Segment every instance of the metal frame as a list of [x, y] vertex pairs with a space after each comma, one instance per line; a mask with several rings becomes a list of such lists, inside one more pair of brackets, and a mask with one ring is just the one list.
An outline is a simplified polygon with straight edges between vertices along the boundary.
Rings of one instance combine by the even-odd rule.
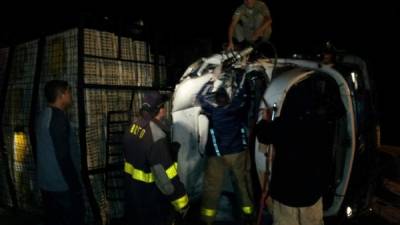
[[[137, 91], [155, 90], [168, 91], [173, 91], [169, 88], [159, 88], [160, 85], [154, 86], [154, 82], [159, 81], [159, 71], [158, 66], [162, 65], [158, 63], [158, 57], [155, 55], [155, 62], [136, 60], [121, 59], [121, 42], [118, 43], [118, 49], [117, 58], [97, 56], [84, 53], [84, 28], [81, 26], [78, 31], [78, 104], [79, 134], [81, 151], [82, 153], [82, 170], [84, 182], [87, 192], [88, 197], [94, 216], [96, 224], [102, 224], [102, 220], [99, 206], [94, 195], [93, 189], [90, 182], [89, 175], [105, 173], [115, 170], [116, 168], [112, 166], [107, 166], [104, 168], [98, 168], [91, 170], [88, 169], [87, 160], [86, 135], [85, 101], [84, 92], [89, 89], [114, 90], [128, 90], [132, 91], [132, 96], [129, 107], [129, 111], [132, 107], [132, 102], [134, 94]], [[85, 58], [91, 58], [104, 59], [127, 62], [155, 65], [155, 79], [153, 83], [153, 87], [143, 86], [119, 85], [95, 84], [86, 84], [84, 80], [84, 62]], [[118, 39], [121, 40], [121, 35], [118, 35]]]
[[45, 41], [45, 37], [43, 37], [39, 39], [38, 45], [38, 49], [36, 61], [35, 71], [33, 80], [32, 95], [30, 114], [29, 128], [29, 132], [32, 150], [34, 155], [34, 160], [36, 164], [37, 157], [36, 159], [36, 139], [34, 130], [35, 126], [36, 111], [35, 110], [37, 106], [39, 93], [40, 76], [42, 69], [42, 62], [44, 50]]
[[[159, 66], [166, 66], [159, 63], [159, 58], [157, 54], [154, 57], [154, 62], [137, 60], [129, 60], [121, 58], [121, 35], [118, 34], [118, 51], [117, 58], [105, 57], [90, 55], [84, 53], [84, 31], [85, 25], [82, 19], [78, 29], [78, 57], [77, 92], [79, 135], [79, 140], [81, 152], [82, 172], [82, 177], [88, 200], [93, 214], [94, 224], [103, 224], [99, 206], [97, 202], [89, 176], [92, 174], [105, 173], [116, 169], [112, 166], [89, 171], [87, 162], [86, 129], [85, 98], [85, 90], [91, 89], [114, 90], [127, 90], [132, 91], [132, 97], [130, 103], [127, 107], [132, 108], [132, 102], [135, 91], [157, 90], [166, 91], [172, 91], [171, 88], [159, 88], [160, 74]], [[154, 70], [155, 74], [152, 87], [144, 86], [93, 84], [86, 84], [84, 78], [84, 64], [85, 58], [93, 58], [113, 60], [125, 62], [129, 62], [141, 64], [150, 64], [155, 66]], [[29, 123], [29, 134], [34, 155], [34, 160], [36, 163], [36, 142], [34, 130], [34, 123], [36, 115], [36, 109], [38, 101], [40, 81], [46, 36], [51, 35], [47, 33], [40, 38], [38, 44], [38, 49], [36, 61], [36, 66], [33, 81], [32, 94]], [[9, 49], [7, 65], [3, 82], [3, 89], [0, 98], [0, 119], [2, 119], [12, 64], [15, 46]], [[14, 208], [18, 209], [17, 195], [11, 176], [9, 169], [9, 161], [6, 159], [7, 178], [12, 204]], [[0, 138], [0, 153], [8, 160], [8, 154], [3, 147], [4, 143], [2, 135]]]
[[91, 206], [94, 217], [94, 224], [102, 224], [102, 221], [99, 208], [92, 189], [91, 184], [89, 177], [88, 167], [87, 162], [86, 133], [86, 122], [85, 118], [84, 97], [84, 60], [84, 33], [81, 25], [78, 29], [78, 81], [77, 88], [78, 108], [79, 130], [79, 135], [81, 154], [82, 173], [82, 177], [86, 191], [90, 206]]
[[[0, 153], [3, 157], [5, 159], [6, 169], [6, 177], [10, 194], [12, 206], [14, 208], [18, 208], [18, 204], [16, 196], [16, 192], [15, 187], [12, 181], [10, 170], [8, 152], [5, 151], [4, 144], [3, 128], [1, 125], [0, 130]], [[3, 87], [2, 92], [0, 96], [0, 123], [2, 123], [4, 109], [7, 92], [8, 87], [8, 83], [10, 76], [13, 58], [14, 54], [15, 46], [11, 46], [9, 50], [6, 69], [5, 74], [4, 72]]]

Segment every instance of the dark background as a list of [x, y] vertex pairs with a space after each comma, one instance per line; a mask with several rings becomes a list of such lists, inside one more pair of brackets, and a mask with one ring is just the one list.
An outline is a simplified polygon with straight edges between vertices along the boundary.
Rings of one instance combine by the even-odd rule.
[[[172, 87], [186, 67], [196, 59], [222, 50], [222, 44], [226, 42], [228, 26], [233, 12], [242, 2], [241, 0], [200, 0], [172, 1], [132, 1], [123, 3], [115, 2], [94, 3], [50, 2], [45, 4], [33, 3], [23, 3], [12, 5], [0, 2], [0, 46], [6, 46], [37, 38], [43, 35], [57, 32], [83, 24], [90, 26], [97, 26], [107, 30], [133, 34], [140, 19], [144, 22], [144, 33], [140, 37], [150, 41], [153, 50], [167, 55], [169, 83]], [[273, 20], [273, 32], [271, 40], [277, 49], [279, 57], [287, 57], [294, 53], [303, 53], [314, 54], [325, 41], [331, 40], [336, 47], [358, 55], [366, 60], [374, 80], [378, 96], [379, 117], [381, 122], [382, 143], [400, 146], [400, 139], [397, 130], [400, 126], [400, 110], [398, 106], [400, 93], [398, 61], [400, 48], [399, 19], [400, 8], [395, 1], [366, 1], [356, 0], [316, 1], [265, 0], [270, 9]]]

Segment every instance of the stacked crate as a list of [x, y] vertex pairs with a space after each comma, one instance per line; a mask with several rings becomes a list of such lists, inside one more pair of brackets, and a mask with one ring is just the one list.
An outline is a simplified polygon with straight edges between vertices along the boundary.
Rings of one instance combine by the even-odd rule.
[[165, 56], [161, 55], [160, 55], [158, 59], [158, 71], [160, 78], [160, 82], [159, 80], [160, 86], [161, 87], [167, 87], [167, 64], [165, 58]]
[[11, 176], [17, 194], [16, 198], [18, 206], [24, 210], [35, 211], [38, 209], [39, 197], [36, 181], [34, 158], [29, 132], [31, 104], [32, 102], [34, 75], [36, 67], [38, 48], [38, 41], [36, 40], [16, 46], [12, 59], [10, 75], [5, 98], [3, 114], [1, 120], [2, 132], [2, 136], [4, 143], [5, 150], [7, 153], [10, 164]]
[[140, 61], [149, 61], [150, 51], [150, 47], [147, 43], [143, 41], [133, 40], [130, 38], [125, 37], [121, 37], [121, 57], [123, 60]]
[[166, 61], [165, 56], [160, 55], [159, 58], [159, 65], [156, 66], [158, 66], [159, 76], [159, 83], [160, 87], [166, 87], [167, 85], [167, 78]]
[[86, 138], [88, 163], [89, 171], [98, 169], [105, 168], [105, 150], [106, 128], [106, 119], [108, 111], [128, 111], [131, 99], [131, 91], [121, 91], [123, 90], [115, 91], [91, 89], [85, 90], [86, 120]]
[[135, 86], [146, 86], [150, 87], [154, 85], [153, 82], [154, 82], [155, 74], [154, 67], [155, 67], [153, 58], [150, 52], [150, 46], [144, 42], [130, 39], [131, 38], [121, 37], [121, 59], [135, 62], [130, 64], [133, 65], [134, 77]]
[[[86, 134], [87, 154], [89, 175], [95, 195], [96, 199], [99, 204], [101, 213], [104, 221], [108, 221], [111, 218], [121, 218], [123, 215], [123, 202], [114, 200], [123, 198], [122, 190], [106, 190], [106, 185], [116, 186], [120, 186], [121, 179], [112, 179], [122, 172], [112, 170], [101, 173], [102, 169], [107, 169], [107, 165], [122, 160], [117, 157], [106, 159], [107, 152], [112, 153], [122, 152], [121, 146], [117, 146], [107, 145], [107, 141], [111, 142], [120, 142], [123, 140], [107, 140], [107, 113], [113, 111], [129, 111], [133, 110], [133, 114], [137, 117], [143, 96], [143, 91], [118, 89], [88, 88], [84, 90], [85, 96]], [[126, 86], [135, 87], [153, 87], [155, 74], [154, 67], [154, 63], [150, 59], [150, 48], [145, 42], [134, 40], [130, 38], [113, 36], [105, 33], [94, 30], [84, 29], [84, 57], [83, 64], [84, 78], [85, 84], [96, 85]], [[127, 129], [114, 124], [110, 129], [117, 129], [122, 130]], [[131, 118], [111, 118], [116, 121], [128, 120]], [[107, 184], [99, 185], [93, 185], [105, 182], [106, 179]], [[100, 38], [108, 35], [108, 38]], [[113, 116], [121, 116], [124, 114], [119, 115], [117, 114]], [[121, 47], [119, 52], [117, 46]]]
[[[106, 195], [105, 184], [106, 150], [106, 116], [110, 105], [118, 99], [118, 94], [109, 102], [110, 97], [115, 93], [109, 93], [103, 89], [84, 89], [84, 97], [86, 129], [85, 136], [86, 140], [87, 162], [90, 181], [95, 198], [99, 207], [101, 216], [103, 223], [108, 223], [110, 219], [110, 212], [111, 208]], [[122, 85], [123, 82], [121, 78], [122, 70], [122, 65], [121, 61], [117, 60], [118, 54], [118, 37], [111, 33], [88, 29], [84, 29], [84, 44], [83, 49], [84, 53], [83, 64], [83, 75], [85, 84], [100, 85]]]
[[39, 91], [38, 95], [39, 97], [37, 110], [37, 114], [47, 106], [47, 102], [44, 95], [44, 87], [47, 82], [51, 80], [66, 80], [71, 87], [72, 92], [73, 104], [67, 111], [73, 130], [77, 135], [79, 130], [78, 107], [77, 95], [78, 75], [78, 41], [77, 37], [78, 31], [77, 29], [73, 29], [60, 33], [46, 37], [45, 42], [42, 61], [42, 70], [39, 80]]
[[[106, 117], [108, 111], [129, 111], [132, 99], [132, 91], [124, 90], [113, 90], [97, 88], [87, 88], [83, 89], [86, 127], [85, 126], [86, 150], [86, 156], [91, 187], [100, 210], [103, 222], [107, 222], [112, 217], [121, 217], [123, 212], [121, 203], [117, 204], [108, 201], [106, 194], [105, 186], [106, 150]], [[153, 86], [154, 75], [149, 78], [148, 64], [138, 62], [146, 59], [147, 55], [146, 44], [142, 42], [137, 42], [130, 39], [131, 50], [121, 50], [121, 59], [124, 51], [131, 55], [129, 60], [118, 60], [118, 37], [111, 33], [88, 29], [84, 29], [83, 64], [83, 73], [84, 83], [92, 85], [127, 86]], [[77, 106], [78, 58], [78, 29], [73, 29], [65, 32], [47, 37], [46, 42], [39, 90], [43, 90], [45, 84], [48, 80], [55, 79], [67, 80], [72, 87], [74, 104], [68, 112], [77, 135], [79, 126]], [[44, 108], [45, 100], [40, 92], [39, 109]], [[110, 193], [110, 196], [118, 195], [122, 193]], [[89, 222], [93, 218], [88, 218]]]
[[[4, 109], [1, 120], [2, 130], [2, 135], [12, 171], [11, 175], [17, 194], [18, 206], [33, 212], [41, 203], [35, 178], [35, 169], [29, 132], [29, 126], [34, 119], [29, 117], [33, 106], [37, 114], [46, 107], [47, 103], [43, 91], [46, 83], [51, 80], [66, 80], [72, 88], [73, 105], [67, 111], [71, 124], [71, 128], [79, 145], [79, 134], [84, 135], [86, 146], [86, 155], [82, 158], [86, 160], [90, 186], [97, 204], [99, 206], [103, 224], [107, 224], [113, 218], [121, 218], [124, 214], [122, 201], [116, 201], [111, 199], [120, 199], [124, 196], [122, 190], [111, 191], [107, 192], [105, 181], [117, 186], [121, 186], [121, 179], [114, 179], [105, 180], [109, 163], [122, 162], [121, 157], [107, 157], [107, 151], [117, 153], [122, 151], [122, 147], [112, 146], [107, 146], [107, 128], [111, 133], [114, 129], [121, 130], [127, 129], [120, 124], [116, 127], [107, 127], [107, 116], [110, 111], [131, 111], [131, 114], [114, 115], [113, 121], [128, 121], [134, 119], [128, 116], [138, 117], [145, 91], [155, 85], [155, 65], [159, 72], [165, 71], [165, 59], [161, 58], [164, 62], [154, 65], [154, 57], [150, 52], [150, 47], [147, 43], [124, 37], [119, 37], [112, 33], [83, 28], [83, 46], [79, 46], [79, 29], [73, 29], [44, 38], [43, 54], [40, 60], [41, 69], [38, 78], [38, 93], [33, 93], [34, 83], [38, 50], [38, 40], [16, 46], [13, 56], [9, 82], [5, 98]], [[0, 157], [0, 186], [1, 190], [0, 201], [10, 202], [6, 185], [6, 178], [3, 174], [4, 159]], [[0, 82], [2, 82], [4, 71], [4, 54], [8, 54], [7, 50], [1, 49], [0, 54]], [[86, 224], [92, 224], [94, 216], [86, 197]], [[83, 91], [83, 112], [78, 112], [78, 91]], [[80, 113], [84, 113], [85, 127], [80, 127], [81, 121]], [[32, 100], [37, 95], [37, 105], [31, 106]], [[83, 86], [78, 85], [80, 78], [83, 78]], [[110, 171], [113, 178], [113, 173], [122, 173], [122, 171]], [[79, 50], [84, 54], [79, 58]], [[116, 139], [121, 139], [121, 137], [110, 137]]]
[[[111, 111], [128, 111], [132, 95], [131, 91], [119, 90], [109, 90], [87, 89], [85, 91], [85, 111], [87, 125], [86, 128], [86, 142], [89, 176], [92, 183], [92, 187], [95, 194], [96, 199], [99, 204], [104, 222], [111, 218], [122, 217], [123, 215], [123, 207], [122, 202], [116, 203], [114, 201], [110, 201], [106, 198], [105, 175], [108, 172], [100, 169], [106, 169], [107, 164], [106, 157], [106, 140], [107, 142], [106, 123], [107, 113]], [[120, 195], [122, 193], [112, 193], [108, 196]], [[122, 149], [114, 149], [114, 151], [122, 151]], [[91, 173], [91, 171], [102, 171], [99, 173], [95, 172]], [[115, 118], [121, 120], [129, 118]], [[96, 185], [100, 183], [103, 185]]]
[[91, 29], [84, 29], [84, 54], [87, 55], [97, 56], [111, 58], [117, 58], [118, 54], [118, 38], [119, 37], [114, 34], [109, 32], [99, 31]]

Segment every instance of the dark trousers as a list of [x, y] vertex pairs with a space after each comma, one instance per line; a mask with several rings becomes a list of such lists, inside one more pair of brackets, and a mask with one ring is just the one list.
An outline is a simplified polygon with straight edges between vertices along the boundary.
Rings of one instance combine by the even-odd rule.
[[125, 216], [127, 225], [169, 225], [173, 224], [174, 212], [172, 206], [161, 194], [155, 191], [153, 192], [150, 187], [147, 189], [137, 187], [134, 183], [131, 183], [131, 178], [127, 178], [127, 184], [125, 192]]
[[60, 192], [52, 192], [41, 190], [44, 206], [46, 219], [45, 224], [48, 225], [84, 225], [84, 209], [85, 211], [82, 195], [81, 193], [74, 193], [70, 191]]
[[141, 208], [137, 206], [136, 208], [128, 207], [126, 209], [126, 218], [128, 223], [126, 224], [131, 225], [169, 225], [173, 224], [174, 218], [174, 214], [170, 207], [164, 207], [155, 205], [154, 207], [148, 208]]

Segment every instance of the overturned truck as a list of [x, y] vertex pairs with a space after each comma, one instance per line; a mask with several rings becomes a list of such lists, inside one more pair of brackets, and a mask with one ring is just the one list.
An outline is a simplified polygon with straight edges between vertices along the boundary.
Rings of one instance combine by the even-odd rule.
[[[214, 84], [211, 92], [207, 93], [209, 100], [213, 102], [213, 94], [219, 87], [224, 87], [231, 96], [240, 85], [245, 85], [247, 95], [245, 105], [247, 112], [245, 118], [245, 123], [248, 129], [248, 142], [252, 156], [252, 165], [254, 169], [254, 189], [257, 203], [265, 181], [270, 175], [271, 161], [267, 158], [270, 147], [259, 143], [253, 132], [256, 122], [261, 119], [260, 110], [267, 107], [274, 110], [274, 116], [279, 117], [282, 110], [292, 110], [302, 101], [294, 103], [286, 100], [293, 87], [297, 87], [307, 83], [308, 95], [303, 96], [305, 103], [309, 97], [322, 99], [333, 108], [339, 103], [345, 107], [345, 115], [338, 120], [332, 125], [331, 140], [327, 149], [323, 149], [330, 157], [329, 169], [326, 176], [328, 182], [323, 195], [324, 207], [324, 217], [345, 217], [367, 208], [373, 186], [373, 173], [376, 162], [377, 131], [378, 125], [374, 100], [374, 92], [365, 62], [359, 57], [351, 55], [340, 55], [335, 65], [325, 65], [316, 60], [270, 58], [252, 55], [253, 48], [249, 47], [240, 52], [225, 52], [201, 59], [190, 65], [177, 84], [174, 92], [172, 113], [173, 121], [173, 140], [180, 143], [181, 147], [178, 155], [179, 173], [193, 203], [199, 202], [202, 192], [204, 166], [206, 158], [204, 151], [208, 136], [209, 122], [196, 101], [196, 96], [204, 84], [211, 80]], [[234, 188], [228, 174], [226, 178], [220, 200], [217, 220], [235, 220], [232, 197]], [[297, 168], [287, 168], [291, 170]]]

